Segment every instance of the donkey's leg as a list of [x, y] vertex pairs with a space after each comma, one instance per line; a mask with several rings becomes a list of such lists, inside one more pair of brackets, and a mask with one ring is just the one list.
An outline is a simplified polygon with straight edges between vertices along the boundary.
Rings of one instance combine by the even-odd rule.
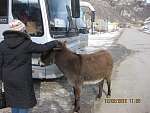
[[79, 112], [80, 108], [80, 86], [77, 85], [73, 87], [74, 91], [75, 99], [74, 108], [74, 112]]
[[111, 95], [111, 82], [110, 78], [105, 79], [107, 80], [108, 92], [107, 97], [110, 97]]
[[98, 85], [99, 89], [98, 94], [96, 98], [96, 99], [100, 99], [102, 95], [103, 88], [104, 80], [102, 80], [102, 81], [98, 83]]

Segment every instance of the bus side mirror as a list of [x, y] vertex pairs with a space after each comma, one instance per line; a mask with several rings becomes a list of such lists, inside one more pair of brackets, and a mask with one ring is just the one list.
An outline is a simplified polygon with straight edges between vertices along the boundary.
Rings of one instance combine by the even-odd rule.
[[73, 18], [80, 18], [80, 1], [78, 0], [71, 0], [71, 3], [72, 15]]
[[95, 13], [97, 12], [93, 11], [91, 13], [91, 22], [95, 22]]

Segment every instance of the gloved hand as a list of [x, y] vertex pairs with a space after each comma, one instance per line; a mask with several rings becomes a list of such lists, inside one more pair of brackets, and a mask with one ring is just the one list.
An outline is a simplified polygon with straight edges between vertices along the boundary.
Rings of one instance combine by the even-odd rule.
[[59, 40], [54, 40], [55, 48], [54, 46], [53, 50], [61, 50], [62, 46], [62, 42], [58, 41]]
[[53, 47], [57, 47], [58, 46], [60, 42], [57, 40], [53, 40], [51, 43], [55, 46]]

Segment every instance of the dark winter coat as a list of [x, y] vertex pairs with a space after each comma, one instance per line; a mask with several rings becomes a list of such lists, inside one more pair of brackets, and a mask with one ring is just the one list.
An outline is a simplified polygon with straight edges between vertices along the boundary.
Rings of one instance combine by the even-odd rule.
[[32, 65], [31, 61], [32, 53], [39, 53], [51, 49], [57, 45], [57, 41], [47, 42], [49, 43], [43, 44], [38, 44], [31, 41], [29, 36], [26, 33], [13, 31], [6, 31], [3, 33], [4, 37], [4, 42], [3, 40], [0, 44], [0, 80], [1, 78], [4, 82], [4, 86], [6, 99], [7, 106], [11, 107], [15, 107], [30, 108], [36, 105], [36, 100], [33, 86], [32, 75]]

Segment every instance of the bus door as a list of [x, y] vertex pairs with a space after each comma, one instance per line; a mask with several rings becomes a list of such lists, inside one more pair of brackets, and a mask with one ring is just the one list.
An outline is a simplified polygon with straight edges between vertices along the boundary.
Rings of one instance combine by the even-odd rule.
[[3, 38], [2, 34], [4, 30], [8, 29], [8, 8], [9, 4], [8, 0], [0, 0], [0, 43], [3, 39]]

